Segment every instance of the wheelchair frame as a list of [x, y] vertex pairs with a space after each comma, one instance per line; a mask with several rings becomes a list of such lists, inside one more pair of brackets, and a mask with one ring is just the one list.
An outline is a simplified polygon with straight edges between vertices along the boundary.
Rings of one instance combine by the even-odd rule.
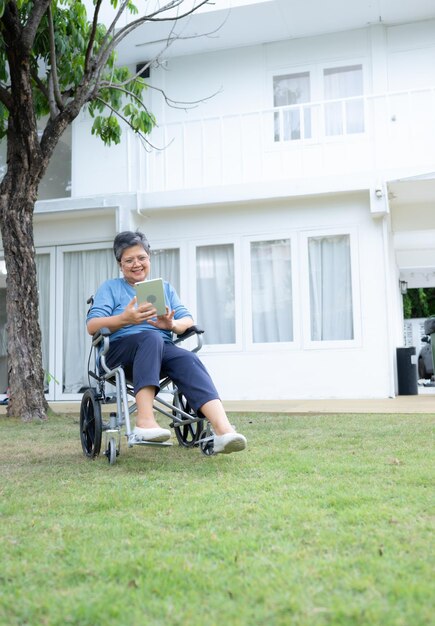
[[[105, 447], [104, 454], [112, 466], [121, 450], [121, 431], [124, 426], [128, 447], [139, 445], [166, 447], [172, 446], [171, 442], [148, 442], [137, 439], [131, 428], [130, 417], [136, 409], [136, 402], [129, 403], [129, 396], [134, 397], [133, 385], [127, 379], [123, 366], [119, 366], [112, 369], [107, 366], [105, 358], [110, 346], [110, 330], [102, 328], [93, 336], [89, 363], [94, 355], [94, 370], [88, 368], [88, 376], [96, 381], [96, 386], [90, 386], [83, 394], [80, 409], [80, 435], [83, 452], [87, 458], [92, 459], [100, 455], [103, 432], [105, 439]], [[169, 427], [173, 428], [179, 444], [185, 447], [199, 447], [203, 454], [210, 456], [214, 454], [214, 434], [210, 423], [192, 410], [186, 399], [169, 377], [165, 377], [160, 382], [160, 389], [153, 403], [154, 410], [170, 419]], [[105, 391], [106, 383], [114, 384], [116, 391], [116, 411], [110, 412], [109, 423], [103, 423], [101, 405], [109, 403]], [[196, 337], [196, 344], [191, 351], [198, 352], [202, 346], [202, 335], [204, 331], [193, 326], [175, 339], [174, 343], [179, 344], [191, 337]], [[163, 395], [173, 396], [170, 403]]]

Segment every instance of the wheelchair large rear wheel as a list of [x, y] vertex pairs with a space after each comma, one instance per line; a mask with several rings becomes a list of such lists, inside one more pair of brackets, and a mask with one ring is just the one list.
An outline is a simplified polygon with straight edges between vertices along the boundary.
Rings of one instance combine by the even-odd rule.
[[[186, 447], [193, 447], [198, 440], [204, 427], [204, 419], [198, 417], [189, 404], [185, 397], [179, 393], [175, 393], [173, 404], [175, 408], [173, 411], [174, 418], [178, 418], [181, 422], [181, 424], [177, 426], [178, 420], [174, 419], [174, 430], [179, 444]], [[184, 424], [182, 422], [188, 419], [178, 415], [176, 409], [180, 409], [197, 420], [194, 423]]]
[[102, 424], [101, 407], [100, 403], [96, 398], [96, 392], [92, 389], [87, 389], [83, 395], [80, 408], [80, 434], [81, 442], [84, 454], [89, 458], [93, 458], [99, 455], [101, 447], [102, 433]]

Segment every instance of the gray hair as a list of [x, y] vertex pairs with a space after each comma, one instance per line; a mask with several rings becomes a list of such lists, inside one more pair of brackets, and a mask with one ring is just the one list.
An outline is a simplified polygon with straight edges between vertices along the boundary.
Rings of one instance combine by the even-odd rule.
[[134, 231], [124, 231], [116, 235], [113, 245], [113, 250], [116, 260], [120, 263], [123, 252], [127, 249], [136, 245], [141, 245], [144, 249], [147, 254], [151, 253], [150, 252], [150, 245], [146, 237], [143, 233], [138, 230]]

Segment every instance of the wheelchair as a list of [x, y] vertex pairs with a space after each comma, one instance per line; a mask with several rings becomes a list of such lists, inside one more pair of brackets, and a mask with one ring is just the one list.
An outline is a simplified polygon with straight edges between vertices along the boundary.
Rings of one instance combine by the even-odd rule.
[[[137, 439], [131, 427], [130, 417], [136, 410], [133, 387], [124, 368], [119, 366], [112, 369], [107, 366], [105, 358], [110, 346], [110, 330], [102, 328], [93, 336], [88, 364], [89, 387], [83, 393], [80, 408], [80, 438], [84, 455], [91, 460], [100, 454], [104, 437], [104, 453], [110, 465], [114, 465], [121, 449], [121, 437], [124, 429], [128, 447], [139, 446], [172, 447], [172, 442], [148, 442]], [[160, 380], [160, 389], [155, 398], [153, 407], [155, 411], [170, 419], [169, 428], [173, 428], [179, 445], [189, 448], [198, 447], [205, 456], [214, 455], [214, 433], [208, 420], [196, 414], [184, 396], [169, 377], [165, 377]], [[190, 351], [197, 352], [202, 348], [202, 335], [204, 331], [194, 325], [181, 335], [175, 337], [174, 344], [180, 344], [193, 336], [195, 345]], [[116, 404], [116, 411], [110, 412], [109, 421], [103, 422], [102, 405], [113, 403], [113, 399]], [[115, 387], [114, 399], [106, 394], [106, 387], [109, 383]]]

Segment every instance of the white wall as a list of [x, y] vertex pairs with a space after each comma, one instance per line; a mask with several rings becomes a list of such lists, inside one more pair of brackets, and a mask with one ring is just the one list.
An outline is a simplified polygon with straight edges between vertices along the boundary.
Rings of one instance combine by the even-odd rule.
[[65, 213], [34, 215], [34, 239], [36, 248], [57, 245], [93, 243], [103, 241], [112, 242], [117, 230], [117, 215], [115, 209], [102, 209], [98, 211], [73, 211]]
[[[153, 247], [180, 246], [182, 267], [187, 270], [194, 257], [195, 246], [215, 242], [234, 242], [236, 253], [241, 252], [235, 273], [241, 274], [248, 258], [243, 255], [244, 245], [251, 236], [278, 237], [295, 236], [296, 246], [295, 263], [299, 265], [294, 297], [296, 318], [294, 344], [285, 346], [273, 345], [266, 347], [250, 346], [244, 326], [243, 311], [237, 311], [241, 318], [241, 333], [235, 350], [219, 351], [205, 347], [200, 354], [212, 373], [224, 399], [241, 399], [345, 397], [385, 397], [391, 393], [391, 352], [389, 344], [387, 289], [384, 267], [385, 254], [382, 237], [382, 221], [370, 218], [368, 193], [332, 196], [282, 200], [271, 203], [252, 203], [241, 206], [211, 207], [189, 211], [170, 211], [150, 213], [144, 218], [138, 218], [136, 223], [147, 235]], [[311, 344], [304, 328], [308, 303], [306, 286], [301, 279], [304, 234], [330, 228], [349, 230], [355, 234], [356, 253], [355, 320], [357, 339], [352, 346], [329, 348]], [[194, 280], [185, 279], [182, 286], [182, 299], [194, 312], [195, 292]], [[397, 337], [397, 345], [401, 345], [402, 337]]]
[[388, 37], [387, 41], [388, 51], [388, 70], [389, 90], [394, 91], [422, 88], [435, 84], [435, 19], [392, 27], [388, 29]]
[[[166, 122], [182, 121], [190, 117], [194, 119], [198, 118], [231, 113], [249, 112], [273, 107], [272, 84], [272, 72], [298, 71], [302, 68], [319, 69], [329, 62], [335, 64], [341, 60], [366, 60], [369, 50], [369, 37], [368, 30], [364, 29], [345, 33], [306, 38], [208, 53], [199, 55], [168, 59], [165, 69], [160, 69], [152, 72], [152, 81], [167, 92], [170, 97], [182, 101], [194, 101], [214, 95], [211, 99], [188, 112], [164, 107], [158, 115]], [[322, 95], [318, 92], [313, 94], [313, 100], [322, 99]]]
[[106, 194], [131, 192], [141, 188], [142, 180], [145, 184], [145, 174], [144, 151], [139, 148], [139, 139], [121, 123], [123, 131], [121, 143], [117, 145], [105, 146], [101, 139], [91, 134], [93, 120], [87, 111], [83, 111], [73, 124], [72, 141], [72, 197], [81, 197]]
[[[133, 218], [132, 227], [139, 226], [148, 236], [153, 247], [180, 247], [182, 271], [182, 298], [190, 308], [195, 308], [195, 286], [189, 268], [197, 245], [221, 242], [234, 243], [238, 256], [238, 285], [242, 285], [245, 244], [254, 236], [274, 237], [293, 236], [297, 247], [296, 261], [302, 268], [304, 236], [310, 232], [335, 228], [352, 231], [356, 248], [355, 319], [357, 338], [351, 346], [313, 346], [308, 340], [304, 321], [307, 316], [307, 289], [298, 271], [295, 298], [296, 307], [295, 340], [292, 346], [254, 347], [248, 343], [243, 310], [239, 312], [237, 345], [230, 351], [215, 351], [205, 348], [202, 354], [215, 379], [224, 399], [351, 397], [384, 397], [390, 395], [394, 376], [393, 353], [403, 340], [400, 324], [400, 299], [393, 293], [397, 286], [390, 236], [382, 219], [373, 219], [370, 214], [369, 193], [328, 195], [297, 198], [297, 183], [286, 198], [260, 201], [254, 199], [244, 204], [229, 203], [207, 206], [208, 188], [204, 187], [204, 207], [154, 211], [152, 206], [141, 216], [124, 212], [123, 225]], [[168, 107], [157, 92], [149, 92], [149, 103], [160, 124], [204, 117], [263, 109], [272, 106], [272, 72], [310, 69], [317, 73], [319, 86], [323, 66], [348, 62], [363, 63], [366, 71], [366, 90], [403, 89], [434, 84], [433, 39], [435, 21], [387, 29], [381, 26], [347, 32], [179, 58], [169, 59], [166, 67], [152, 72], [152, 81], [174, 100], [194, 102], [219, 91], [213, 98], [188, 111]], [[83, 115], [74, 126], [73, 195], [80, 196], [127, 192], [146, 189], [145, 154], [127, 134], [119, 147], [106, 148], [90, 134], [91, 120]], [[412, 213], [411, 205], [403, 209], [403, 219], [395, 213], [392, 227], [407, 228], [406, 221]], [[90, 234], [97, 231], [97, 223], [88, 222]], [[314, 91], [313, 99], [322, 97], [320, 90]], [[343, 189], [349, 180], [343, 176]], [[106, 224], [108, 235], [112, 225]]]
[[[382, 88], [397, 91], [434, 85], [435, 79], [435, 19], [422, 22], [392, 27], [375, 26], [357, 30], [284, 41], [249, 47], [168, 59], [165, 69], [153, 70], [151, 82], [166, 90], [171, 98], [186, 101], [198, 100], [216, 93], [215, 97], [189, 112], [166, 108], [161, 100], [160, 120], [166, 122], [183, 120], [187, 117], [198, 118], [229, 113], [253, 111], [272, 106], [271, 76], [274, 72], [309, 69], [319, 72], [328, 64], [336, 65], [342, 62], [361, 62], [365, 65], [366, 77], [366, 93], [382, 92]], [[323, 94], [316, 90], [312, 95], [312, 101], [323, 99]], [[382, 80], [378, 80], [379, 73], [384, 76]]]
[[[147, 104], [156, 116], [160, 128], [169, 123], [270, 109], [273, 105], [272, 76], [277, 72], [310, 70], [312, 74], [312, 101], [322, 100], [322, 71], [324, 67], [350, 63], [363, 63], [366, 93], [402, 90], [435, 84], [435, 20], [387, 28], [382, 26], [234, 49], [168, 59], [165, 66], [152, 70], [150, 84], [162, 89], [168, 97], [178, 103], [178, 108], [168, 106], [160, 92], [150, 89], [146, 96]], [[85, 111], [74, 124], [72, 169], [73, 177], [72, 197], [78, 197], [96, 194], [130, 192], [140, 190], [165, 188], [164, 180], [148, 186], [148, 175], [166, 178], [170, 173], [162, 174], [158, 165], [148, 172], [147, 163], [149, 156], [136, 137], [124, 130], [120, 146], [107, 147], [89, 133], [93, 122]], [[378, 140], [385, 134], [385, 146], [394, 146], [385, 154], [381, 153], [372, 168], [387, 166], [404, 167], [401, 159], [394, 156], [409, 138], [409, 129], [406, 125], [408, 101], [398, 99], [391, 104], [396, 118], [394, 125], [384, 111], [385, 103], [379, 103], [378, 121], [383, 127], [375, 127]], [[322, 167], [333, 163], [335, 151], [345, 170], [348, 164], [366, 171], [372, 139], [367, 135], [364, 146], [359, 140], [358, 149], [352, 148], [352, 138], [338, 142], [328, 142], [328, 157]], [[171, 151], [154, 153], [151, 161], [157, 164], [173, 153], [178, 163], [183, 160], [181, 126], [167, 135], [166, 140], [175, 139]], [[291, 153], [285, 145], [290, 168], [299, 176], [296, 166], [301, 160], [315, 164], [320, 158], [313, 146], [309, 154], [307, 146], [303, 158], [294, 148]], [[165, 140], [158, 129], [151, 139], [160, 148], [164, 148]], [[267, 153], [264, 158], [272, 164], [283, 155]], [[417, 167], [424, 156], [424, 150], [415, 150]], [[423, 133], [419, 140], [433, 144], [431, 136]], [[427, 115], [427, 97], [419, 106], [426, 107], [421, 113]], [[351, 160], [347, 155], [348, 149], [353, 150]]]

